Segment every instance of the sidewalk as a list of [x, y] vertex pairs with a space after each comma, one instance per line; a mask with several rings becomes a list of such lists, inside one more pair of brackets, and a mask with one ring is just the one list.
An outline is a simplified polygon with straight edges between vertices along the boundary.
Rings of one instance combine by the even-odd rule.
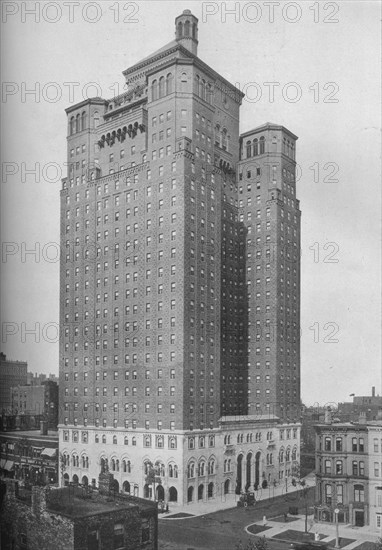
[[[240, 496], [232, 493], [225, 495], [220, 495], [207, 501], [203, 501], [193, 502], [186, 505], [176, 506], [169, 502], [170, 512], [163, 514], [159, 514], [159, 519], [164, 518], [178, 514], [188, 514], [194, 516], [199, 516], [234, 507], [236, 507]], [[289, 481], [288, 485], [282, 484], [275, 487], [271, 486], [265, 489], [261, 489], [255, 492], [256, 501], [262, 501], [282, 495], [291, 495], [291, 505], [293, 505], [295, 499], [299, 498], [297, 494], [300, 489], [299, 487], [293, 487]], [[313, 487], [315, 483], [314, 475], [305, 477], [306, 487]]]
[[[347, 550], [351, 550], [357, 547], [364, 542], [376, 542], [379, 535], [378, 531], [372, 532], [370, 526], [358, 527], [340, 524], [339, 527], [339, 539], [354, 539], [346, 545], [340, 545]], [[282, 521], [275, 521], [271, 519], [267, 519], [265, 524], [268, 529], [262, 532], [257, 533], [257, 536], [265, 536], [265, 538], [271, 538], [279, 534], [278, 540], [284, 540], [290, 543], [293, 541], [288, 538], [282, 539], [282, 533], [289, 530], [305, 532], [305, 516], [299, 515], [295, 521], [289, 521], [285, 523]], [[328, 542], [333, 541], [331, 546], [334, 547], [334, 541], [336, 537], [336, 526], [328, 523], [315, 523], [312, 516], [308, 516], [308, 530], [311, 534], [316, 532], [321, 535], [320, 542]], [[264, 526], [263, 520], [252, 524], [251, 525]], [[254, 535], [248, 529], [250, 526], [249, 524], [245, 529], [249, 535]]]

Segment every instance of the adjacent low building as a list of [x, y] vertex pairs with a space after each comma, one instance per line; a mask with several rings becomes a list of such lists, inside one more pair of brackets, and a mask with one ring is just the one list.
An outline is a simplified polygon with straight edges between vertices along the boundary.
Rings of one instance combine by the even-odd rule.
[[11, 388], [17, 385], [23, 385], [27, 384], [27, 362], [9, 359], [8, 360], [4, 353], [0, 353], [0, 402], [2, 415], [11, 414], [12, 410], [11, 393]]
[[326, 423], [316, 425], [316, 492], [315, 517], [316, 521], [335, 522], [338, 514], [338, 523], [349, 523], [355, 526], [369, 525], [376, 530], [381, 529], [382, 513], [382, 421], [375, 421], [366, 423], [344, 422], [332, 422], [330, 415], [326, 418]]
[[17, 482], [10, 480], [1, 484], [1, 547], [5, 550], [50, 550], [54, 548], [58, 550], [108, 550], [125, 548], [131, 550], [156, 550], [158, 537], [157, 520], [157, 509], [154, 504], [144, 500], [120, 495], [112, 495], [108, 489], [112, 476], [104, 473], [99, 482], [105, 489], [103, 493], [74, 487], [55, 489], [44, 488], [35, 486], [29, 491], [19, 487]]
[[[11, 405], [13, 413], [17, 416], [42, 416], [48, 423], [49, 429], [57, 429], [58, 417], [58, 386], [57, 382], [50, 380], [45, 380], [39, 385], [19, 385], [11, 388]], [[23, 422], [20, 417], [19, 422]]]
[[47, 425], [42, 422], [42, 428], [38, 430], [8, 432], [0, 433], [0, 472], [2, 476], [11, 477], [28, 485], [36, 483], [47, 484], [53, 484], [58, 482], [59, 478], [58, 473], [59, 469], [58, 460], [58, 431], [47, 431]]

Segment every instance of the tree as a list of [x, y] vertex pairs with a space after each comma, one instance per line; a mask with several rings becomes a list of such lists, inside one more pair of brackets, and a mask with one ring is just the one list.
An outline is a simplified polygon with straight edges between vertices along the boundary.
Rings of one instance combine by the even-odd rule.
[[375, 550], [382, 550], [382, 537], [379, 537], [375, 543]]
[[292, 485], [296, 487], [296, 486], [300, 486], [300, 496], [304, 497], [305, 513], [305, 533], [309, 532], [308, 531], [308, 500], [307, 502], [308, 490], [309, 489], [306, 485], [306, 481], [303, 479], [301, 477], [300, 465], [297, 463], [293, 465], [292, 472]]
[[151, 461], [147, 461], [149, 462], [146, 462], [146, 472], [145, 483], [148, 485], [153, 485], [154, 491], [154, 500], [155, 498], [155, 484], [161, 484], [161, 479], [158, 475], [158, 470], [160, 466], [160, 462], [158, 460], [154, 465]]

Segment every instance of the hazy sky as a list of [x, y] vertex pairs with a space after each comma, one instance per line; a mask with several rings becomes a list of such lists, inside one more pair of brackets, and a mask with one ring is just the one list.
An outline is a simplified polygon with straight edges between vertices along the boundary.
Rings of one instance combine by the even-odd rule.
[[[125, 2], [3, 2], [2, 7], [2, 202], [2, 350], [11, 358], [27, 360], [32, 372], [58, 373], [57, 333], [59, 298], [59, 266], [56, 258], [59, 241], [59, 200], [60, 178], [66, 176], [66, 107], [96, 94], [108, 98], [123, 91], [122, 71], [174, 38], [174, 18], [188, 7], [199, 19], [199, 57], [248, 94], [241, 109], [241, 132], [269, 121], [284, 125], [298, 135], [297, 160], [300, 168], [297, 193], [302, 209], [302, 244], [301, 349], [302, 397], [306, 403], [346, 400], [350, 393], [370, 394], [372, 384], [381, 390], [380, 321], [380, 5], [378, 1], [302, 2], [239, 2], [233, 15], [234, 2], [163, 1]], [[36, 6], [36, 13], [26, 13], [24, 4]], [[25, 250], [36, 250], [36, 254], [25, 254]], [[37, 175], [27, 172], [37, 167]], [[37, 335], [26, 332], [37, 328]]]

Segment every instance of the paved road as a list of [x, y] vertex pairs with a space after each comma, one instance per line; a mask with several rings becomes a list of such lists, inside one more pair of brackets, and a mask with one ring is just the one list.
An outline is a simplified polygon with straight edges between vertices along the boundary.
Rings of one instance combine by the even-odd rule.
[[[296, 500], [291, 500], [290, 496], [280, 496], [270, 500], [258, 502], [254, 507], [228, 509], [206, 515], [183, 519], [159, 519], [159, 541], [161, 550], [235, 550], [236, 545], [240, 539], [245, 543], [250, 537], [244, 530], [245, 526], [255, 522], [261, 521], [264, 515], [269, 518], [281, 515], [288, 510], [290, 505], [296, 505]], [[273, 550], [285, 550], [290, 547], [290, 544], [273, 541], [268, 546]], [[308, 498], [308, 505], [312, 505], [314, 490], [310, 490]], [[299, 513], [303, 512], [301, 505]]]

